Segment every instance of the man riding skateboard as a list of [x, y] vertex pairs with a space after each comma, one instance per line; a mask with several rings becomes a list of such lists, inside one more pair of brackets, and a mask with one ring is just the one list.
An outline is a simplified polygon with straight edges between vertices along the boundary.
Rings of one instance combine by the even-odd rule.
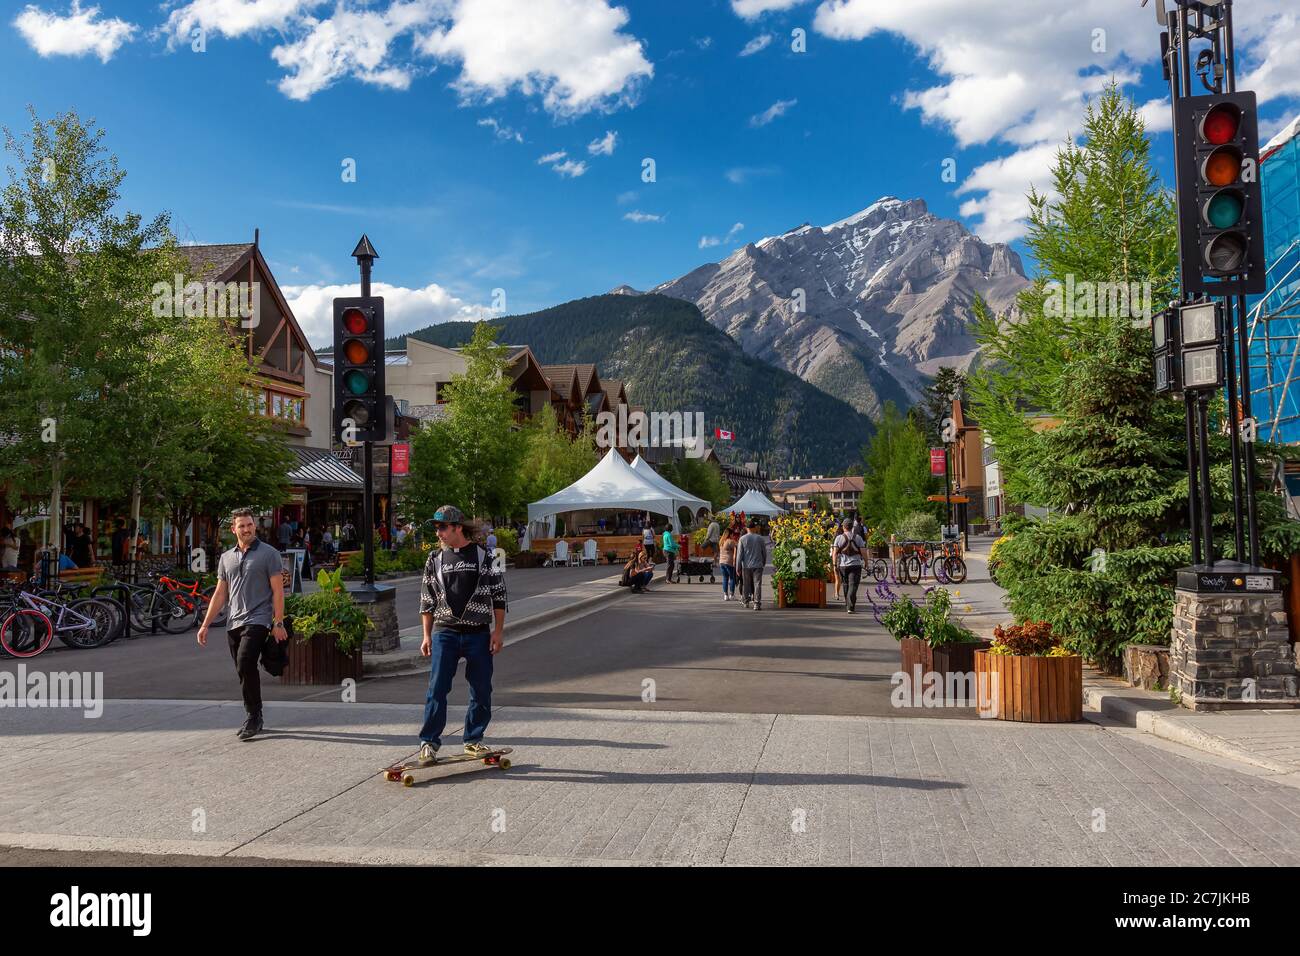
[[492, 753], [482, 740], [491, 717], [493, 658], [502, 648], [504, 620], [507, 606], [504, 575], [495, 568], [493, 554], [470, 540], [475, 530], [459, 509], [448, 504], [436, 510], [432, 520], [442, 549], [432, 552], [425, 565], [420, 607], [423, 629], [422, 655], [431, 657], [431, 670], [417, 762], [424, 766], [436, 763], [447, 716], [447, 696], [456, 674], [459, 659], [464, 657], [470, 691], [464, 731], [464, 752], [471, 755]]

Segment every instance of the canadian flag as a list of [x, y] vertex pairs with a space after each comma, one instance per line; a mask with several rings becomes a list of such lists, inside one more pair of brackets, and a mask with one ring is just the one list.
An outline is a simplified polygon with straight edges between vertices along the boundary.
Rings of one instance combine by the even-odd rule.
[[717, 428], [715, 431], [715, 435], [718, 439], [727, 440], [734, 440], [734, 432]]

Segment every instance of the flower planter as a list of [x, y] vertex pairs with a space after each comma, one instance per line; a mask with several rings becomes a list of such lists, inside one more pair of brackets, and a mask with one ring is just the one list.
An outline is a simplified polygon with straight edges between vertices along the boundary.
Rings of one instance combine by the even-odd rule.
[[777, 608], [792, 607], [826, 607], [826, 596], [827, 582], [820, 579], [797, 578], [794, 601], [789, 604], [785, 602], [785, 591], [779, 582], [774, 582], [776, 592]]
[[[940, 675], [945, 689], [959, 689], [959, 696], [965, 697], [967, 675], [975, 672], [975, 651], [987, 650], [991, 645], [990, 639], [972, 642], [952, 643], [933, 648], [931, 652], [934, 671]], [[958, 675], [950, 681], [949, 675]], [[969, 706], [971, 701], [967, 700], [965, 704]]]
[[906, 637], [899, 640], [899, 645], [901, 657], [901, 670], [912, 680], [915, 676], [918, 665], [922, 678], [934, 669], [932, 650], [927, 640], [919, 638]]
[[991, 654], [983, 649], [974, 653], [979, 712], [981, 717], [1030, 722], [1072, 722], [1082, 720], [1082, 658], [1077, 656], [1063, 657], [1045, 657]]
[[289, 655], [288, 664], [280, 679], [282, 684], [332, 685], [337, 684], [348, 678], [360, 681], [362, 674], [362, 653], [359, 648], [350, 655], [344, 655], [336, 646], [336, 635], [332, 633], [319, 633], [312, 636], [310, 640], [303, 640], [291, 634], [289, 641]]

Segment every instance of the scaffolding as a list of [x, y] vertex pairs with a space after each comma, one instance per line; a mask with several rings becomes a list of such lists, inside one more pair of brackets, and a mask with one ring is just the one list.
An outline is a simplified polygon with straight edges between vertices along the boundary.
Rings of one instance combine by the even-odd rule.
[[1260, 440], [1287, 443], [1300, 442], [1300, 384], [1295, 377], [1300, 365], [1300, 116], [1261, 150], [1260, 172], [1265, 216], [1265, 244], [1268, 282], [1266, 294], [1249, 298], [1249, 351], [1252, 410]]

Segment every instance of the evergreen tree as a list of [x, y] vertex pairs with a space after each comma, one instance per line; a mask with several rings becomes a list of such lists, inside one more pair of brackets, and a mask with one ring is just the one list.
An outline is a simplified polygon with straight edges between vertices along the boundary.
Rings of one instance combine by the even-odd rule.
[[933, 446], [944, 444], [944, 422], [951, 418], [954, 398], [961, 394], [965, 386], [966, 378], [963, 373], [951, 367], [945, 366], [940, 368], [933, 382], [925, 390], [920, 409], [923, 416], [925, 433], [928, 442]]
[[[1017, 316], [1001, 321], [977, 303], [977, 333], [986, 363], [969, 384], [977, 417], [997, 449], [1007, 499], [1049, 508], [1046, 519], [1007, 518], [1003, 526], [1012, 538], [999, 548], [999, 581], [1008, 589], [1010, 607], [1017, 618], [1049, 620], [1068, 645], [1105, 668], [1116, 669], [1123, 643], [1168, 643], [1172, 620], [1173, 570], [1188, 563], [1186, 445], [1182, 404], [1153, 394], [1149, 324], [1098, 295], [1097, 283], [1151, 283], [1150, 303], [1166, 301], [1176, 293], [1176, 220], [1172, 200], [1150, 167], [1150, 148], [1138, 110], [1111, 85], [1087, 111], [1082, 141], [1061, 148], [1053, 174], [1055, 196], [1032, 193], [1028, 244], [1041, 273], [1019, 298]], [[1214, 496], [1220, 545], [1230, 520], [1226, 438], [1215, 438]], [[1296, 525], [1284, 526], [1278, 501], [1261, 501], [1261, 518], [1271, 547], [1295, 539]]]
[[928, 501], [928, 496], [942, 491], [942, 479], [930, 475], [927, 437], [919, 415], [902, 415], [892, 403], [886, 403], [876, 433], [864, 450], [863, 489], [858, 508], [865, 524], [889, 534], [904, 518], [917, 511], [940, 516], [942, 506]]

